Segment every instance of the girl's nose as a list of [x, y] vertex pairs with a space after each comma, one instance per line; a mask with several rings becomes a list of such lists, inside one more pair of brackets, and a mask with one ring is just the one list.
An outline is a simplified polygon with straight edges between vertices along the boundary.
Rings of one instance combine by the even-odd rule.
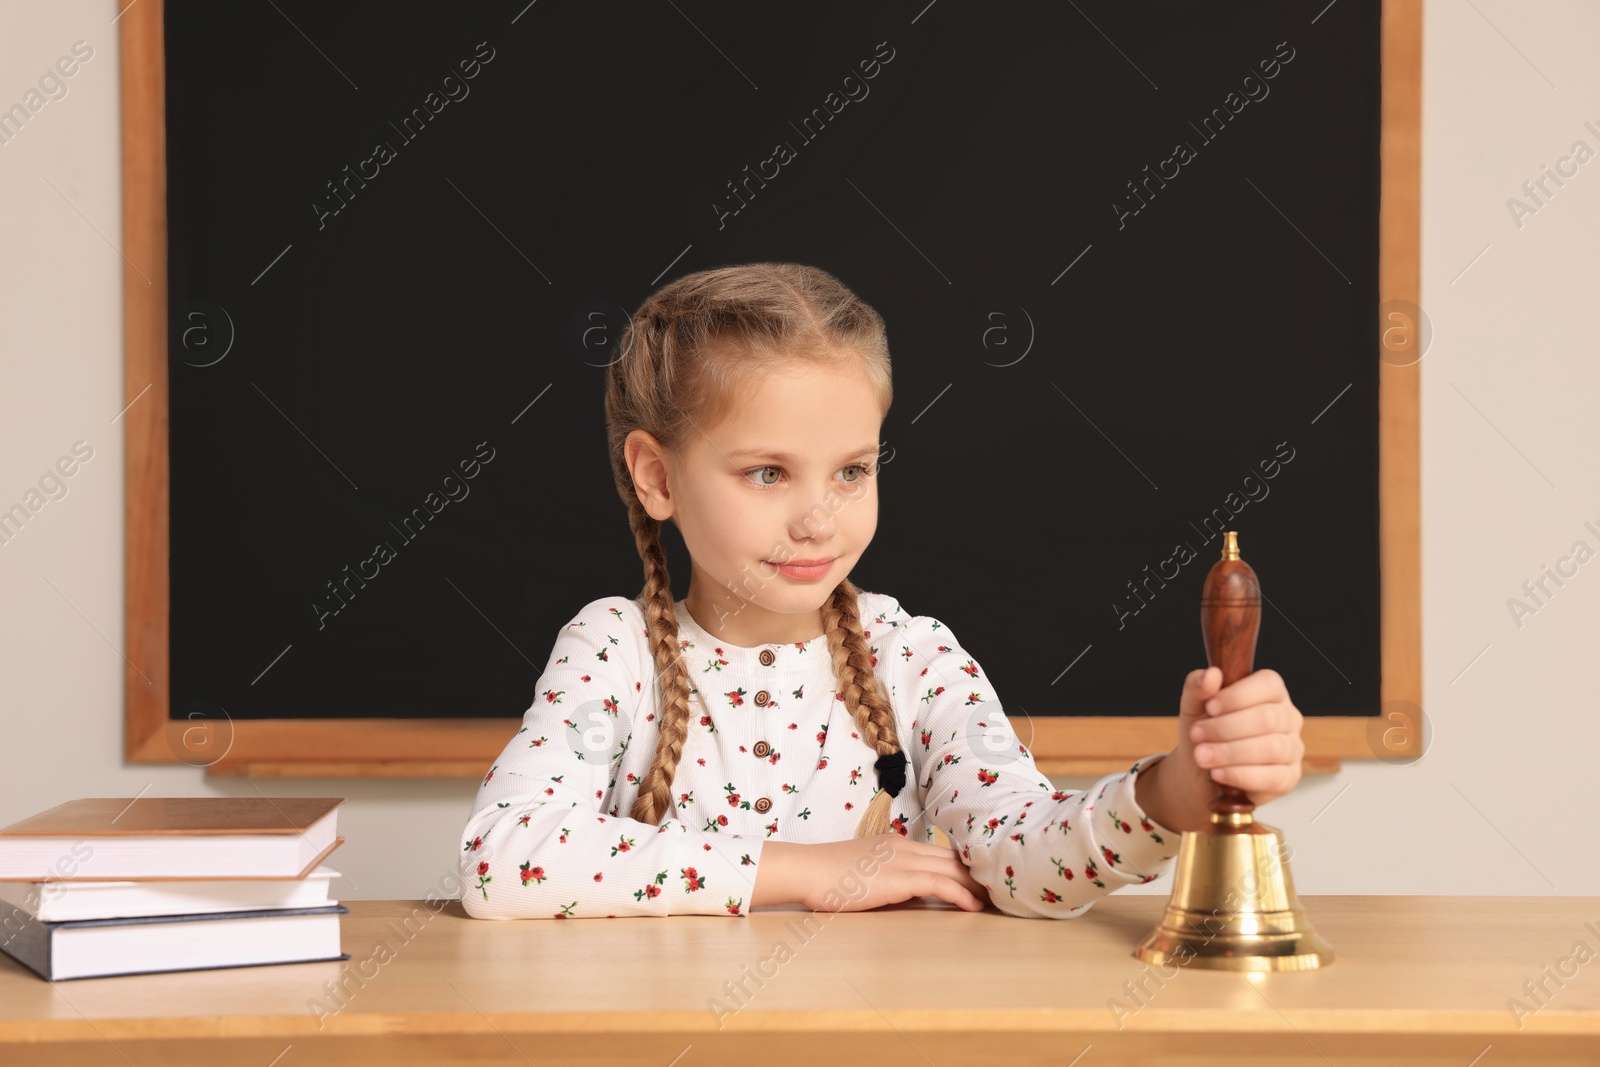
[[790, 536], [797, 540], [824, 540], [833, 535], [836, 527], [835, 514], [822, 497], [815, 497], [805, 509], [792, 517], [789, 523]]

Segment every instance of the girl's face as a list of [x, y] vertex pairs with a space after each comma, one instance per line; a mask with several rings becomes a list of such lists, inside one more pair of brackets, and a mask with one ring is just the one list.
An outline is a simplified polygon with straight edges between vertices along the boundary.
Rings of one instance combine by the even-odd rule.
[[678, 457], [663, 453], [666, 493], [640, 492], [648, 511], [658, 519], [671, 518], [681, 532], [693, 562], [687, 605], [696, 622], [712, 634], [736, 646], [803, 641], [822, 633], [821, 606], [849, 573], [874, 536], [877, 518], [876, 475], [879, 433], [883, 417], [875, 391], [860, 370], [799, 363], [792, 369], [765, 377], [718, 424], [698, 427]]

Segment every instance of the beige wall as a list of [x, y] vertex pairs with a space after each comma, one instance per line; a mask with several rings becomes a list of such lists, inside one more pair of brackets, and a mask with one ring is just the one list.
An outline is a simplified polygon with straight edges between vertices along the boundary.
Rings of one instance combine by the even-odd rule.
[[[1600, 161], [1588, 163], [1518, 228], [1505, 203], [1581, 139], [1600, 152], [1600, 81], [1600, 7], [1572, 0], [1515, 6], [1507, 0], [1446, 1], [1426, 5], [1422, 299], [1435, 333], [1422, 367], [1424, 706], [1436, 729], [1431, 752], [1410, 768], [1353, 761], [1337, 776], [1312, 778], [1262, 813], [1288, 833], [1298, 888], [1307, 893], [1600, 894], [1600, 858], [1591, 846], [1593, 760], [1600, 728], [1592, 663], [1600, 630], [1600, 561], [1585, 566], [1518, 628], [1506, 602], [1581, 539], [1600, 549], [1585, 520], [1600, 528], [1600, 430], [1594, 294], [1600, 290]], [[0, 7], [0, 103], [11, 103], [80, 38], [95, 54], [0, 154], [0, 505], [16, 500], [79, 439], [95, 454], [0, 555], [0, 642], [5, 670], [0, 696], [0, 824], [77, 795], [249, 793], [252, 787], [182, 767], [126, 766], [122, 760], [122, 468], [121, 289], [117, 34], [112, 0], [39, 0]], [[475, 782], [326, 780], [270, 784], [273, 793], [348, 796], [340, 825], [350, 841], [335, 858], [350, 880], [338, 890], [347, 898], [421, 896], [450, 868]]]

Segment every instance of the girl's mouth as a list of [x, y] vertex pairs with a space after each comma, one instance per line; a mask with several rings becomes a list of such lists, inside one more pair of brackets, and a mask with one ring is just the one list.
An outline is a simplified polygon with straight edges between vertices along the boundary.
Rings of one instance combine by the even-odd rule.
[[781, 563], [774, 561], [764, 561], [776, 567], [780, 574], [792, 580], [803, 581], [813, 581], [824, 577], [832, 567], [833, 559], [810, 561], [792, 561]]

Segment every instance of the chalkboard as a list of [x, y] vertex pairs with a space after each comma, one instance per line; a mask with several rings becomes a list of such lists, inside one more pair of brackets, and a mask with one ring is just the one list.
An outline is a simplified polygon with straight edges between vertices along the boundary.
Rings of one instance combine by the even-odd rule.
[[[638, 593], [642, 571], [607, 465], [601, 395], [621, 317], [664, 280], [717, 264], [786, 259], [835, 272], [888, 323], [896, 399], [882, 430], [879, 531], [851, 578], [945, 622], [986, 670], [1014, 718], [1170, 718], [1185, 671], [1204, 664], [1197, 601], [1225, 530], [1235, 530], [1267, 599], [1255, 665], [1278, 669], [1307, 717], [1373, 717], [1384, 702], [1382, 376], [1373, 322], [1379, 299], [1384, 26], [1372, 0], [1219, 3], [662, 5], [377, 3], [224, 5], [169, 0], [162, 8], [166, 246], [164, 406], [168, 422], [167, 723], [227, 723], [218, 769], [251, 761], [238, 742], [253, 722], [344, 723], [343, 743], [302, 757], [360, 762], [363, 736], [407, 720], [446, 732], [455, 719], [505, 730], [525, 711], [555, 634], [590, 599]], [[670, 526], [666, 543], [677, 597], [687, 592], [688, 556]]]

